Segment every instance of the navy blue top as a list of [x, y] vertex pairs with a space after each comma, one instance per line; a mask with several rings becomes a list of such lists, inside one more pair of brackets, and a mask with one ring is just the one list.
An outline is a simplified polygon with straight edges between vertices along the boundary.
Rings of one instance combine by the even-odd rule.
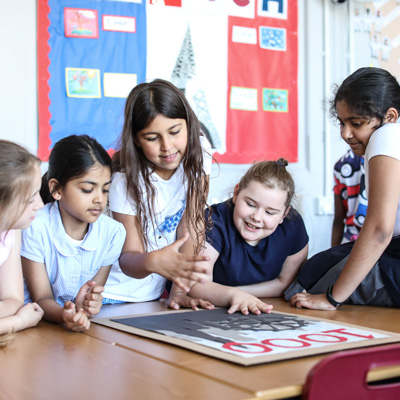
[[[206, 241], [220, 254], [213, 268], [213, 281], [227, 286], [237, 286], [253, 284], [272, 280], [278, 277], [285, 261], [288, 256], [296, 254], [308, 244], [308, 235], [302, 218], [296, 210], [291, 208], [289, 214], [271, 235], [263, 239], [255, 246], [249, 245], [240, 235], [233, 222], [233, 212], [234, 206], [231, 200], [211, 206], [212, 212], [211, 216], [213, 223], [211, 230], [206, 233]], [[209, 211], [207, 209], [206, 217]]]

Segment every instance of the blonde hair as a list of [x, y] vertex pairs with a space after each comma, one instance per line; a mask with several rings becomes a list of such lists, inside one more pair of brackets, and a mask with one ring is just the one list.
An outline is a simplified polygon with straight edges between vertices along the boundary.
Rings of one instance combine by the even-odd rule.
[[15, 332], [11, 332], [9, 333], [0, 335], [0, 348], [4, 348], [13, 341], [16, 336], [16, 334]]
[[287, 199], [285, 204], [286, 210], [290, 205], [295, 193], [295, 185], [292, 177], [286, 168], [288, 164], [287, 160], [281, 158], [276, 161], [263, 161], [254, 163], [241, 179], [238, 188], [238, 193], [249, 185], [251, 181], [256, 181], [269, 188], [277, 188], [287, 193]]
[[4, 140], [0, 140], [0, 227], [1, 231], [6, 231], [11, 229], [25, 209], [30, 197], [32, 188], [32, 184], [36, 166], [40, 166], [40, 160], [35, 156], [28, 152], [25, 148], [10, 141]]

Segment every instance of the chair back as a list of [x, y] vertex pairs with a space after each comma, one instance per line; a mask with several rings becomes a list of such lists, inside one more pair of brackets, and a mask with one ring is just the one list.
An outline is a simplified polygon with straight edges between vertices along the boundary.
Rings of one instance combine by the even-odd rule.
[[368, 384], [367, 379], [367, 374], [373, 368], [398, 365], [400, 372], [400, 344], [394, 345], [380, 346], [364, 348], [339, 352], [331, 354], [315, 365], [308, 375], [303, 390], [302, 400], [344, 400], [348, 399], [355, 400], [359, 399], [366, 400], [372, 400], [381, 399], [389, 400], [400, 399], [400, 377], [395, 383]]

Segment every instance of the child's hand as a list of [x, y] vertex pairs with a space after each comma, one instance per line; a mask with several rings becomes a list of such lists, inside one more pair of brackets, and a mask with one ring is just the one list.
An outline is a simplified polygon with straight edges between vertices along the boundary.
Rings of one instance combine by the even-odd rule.
[[181, 307], [187, 308], [191, 308], [196, 311], [199, 309], [198, 306], [208, 310], [214, 309], [214, 305], [206, 300], [192, 298], [183, 292], [177, 292], [179, 293], [171, 294], [167, 303], [169, 308], [177, 310]]
[[89, 318], [95, 315], [100, 311], [102, 304], [103, 298], [101, 294], [104, 290], [104, 287], [96, 285], [96, 282], [89, 280], [82, 286], [76, 296], [75, 301], [76, 309], [81, 309], [82, 307]]
[[37, 325], [42, 318], [44, 313], [41, 307], [36, 303], [28, 303], [23, 306], [17, 311], [16, 316], [20, 319], [21, 323], [17, 330], [20, 330], [32, 327]]
[[75, 304], [71, 301], [67, 301], [64, 305], [63, 312], [63, 319], [65, 324], [68, 329], [76, 332], [80, 332], [89, 329], [90, 325], [90, 321], [82, 308], [77, 313]]
[[100, 310], [102, 306], [103, 296], [100, 294], [104, 291], [104, 287], [96, 285], [96, 286], [92, 287], [90, 292], [89, 292], [85, 295], [85, 299], [83, 303], [83, 308], [87, 316], [90, 318], [99, 313]]
[[293, 296], [290, 300], [291, 305], [296, 308], [306, 308], [320, 310], [337, 310], [326, 298], [325, 294], [314, 295], [307, 293], [298, 293]]
[[229, 303], [230, 302], [231, 306], [227, 314], [231, 314], [237, 311], [241, 311], [242, 314], [247, 315], [249, 314], [249, 311], [254, 314], [258, 315], [262, 312], [267, 313], [271, 313], [273, 306], [265, 303], [260, 300], [256, 297], [245, 292], [239, 289], [233, 288]]
[[155, 267], [157, 273], [174, 282], [179, 287], [187, 293], [190, 289], [182, 280], [182, 278], [197, 282], [205, 282], [206, 280], [202, 277], [196, 274], [197, 273], [210, 275], [210, 269], [196, 265], [196, 263], [203, 261], [209, 261], [209, 256], [191, 255], [184, 254], [179, 252], [180, 247], [185, 243], [189, 236], [188, 234], [185, 235], [172, 244], [167, 246], [162, 249], [152, 252], [152, 263]]

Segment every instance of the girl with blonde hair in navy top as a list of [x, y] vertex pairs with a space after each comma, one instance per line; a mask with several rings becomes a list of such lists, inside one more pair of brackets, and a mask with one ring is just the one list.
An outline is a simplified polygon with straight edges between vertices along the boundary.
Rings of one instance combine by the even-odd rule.
[[242, 314], [268, 312], [273, 308], [262, 302], [257, 298], [282, 296], [284, 291], [295, 277], [299, 269], [308, 257], [308, 237], [302, 217], [291, 205], [295, 189], [293, 180], [286, 168], [288, 162], [282, 158], [277, 161], [267, 161], [255, 163], [246, 173], [235, 187], [233, 197], [227, 201], [211, 206], [212, 226], [207, 232], [204, 253], [211, 260], [204, 263], [213, 273], [212, 281], [202, 284], [193, 284], [190, 295], [204, 299], [217, 306], [230, 306], [229, 313], [241, 310]]

